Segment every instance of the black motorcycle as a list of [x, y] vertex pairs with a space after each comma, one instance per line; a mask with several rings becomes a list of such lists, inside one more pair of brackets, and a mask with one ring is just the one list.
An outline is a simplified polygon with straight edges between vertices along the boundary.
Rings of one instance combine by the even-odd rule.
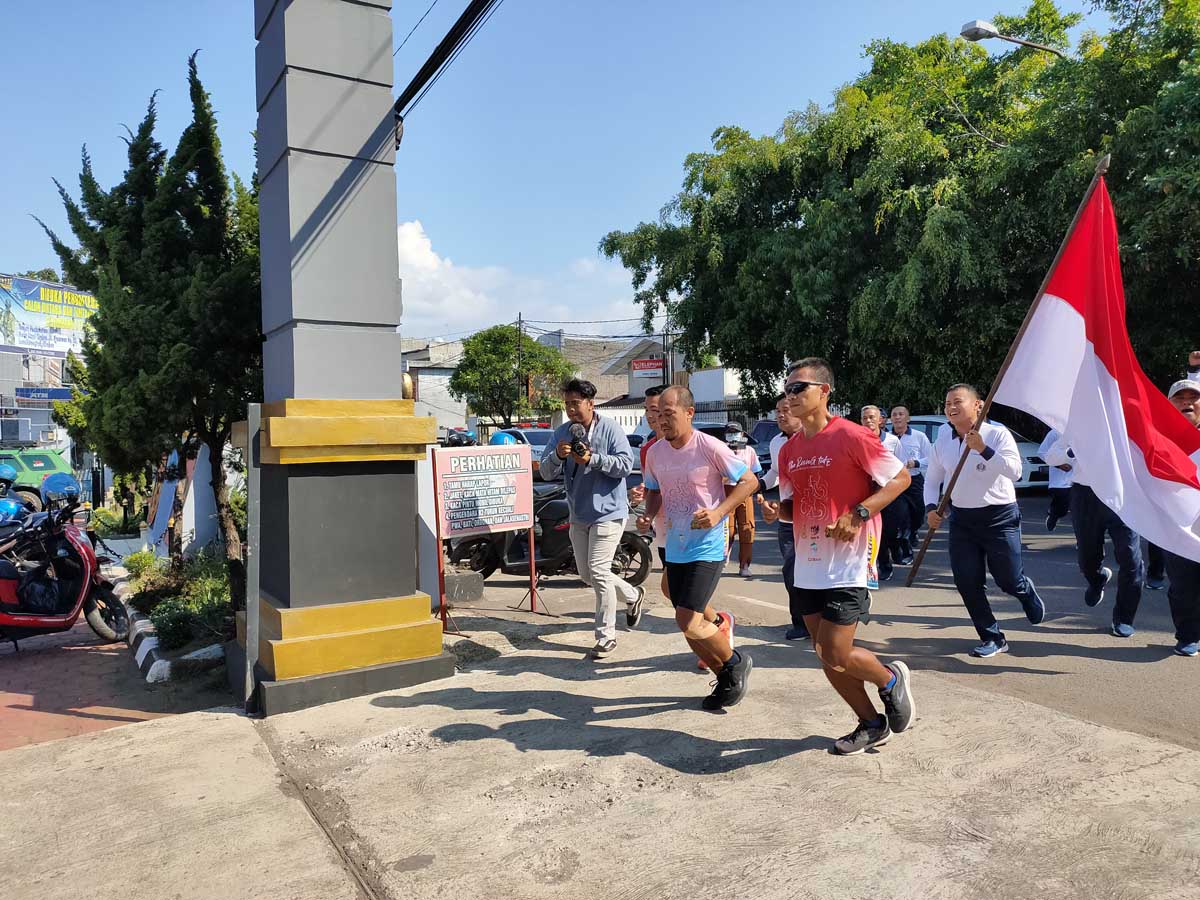
[[[565, 488], [561, 483], [534, 484], [534, 531], [536, 550], [535, 562], [539, 577], [578, 574], [569, 535], [570, 523]], [[478, 572], [486, 579], [498, 570], [507, 575], [529, 576], [529, 538], [526, 530], [465, 538], [453, 545], [449, 556], [452, 562]], [[648, 577], [651, 567], [652, 555], [649, 541], [628, 524], [614, 556], [612, 571], [633, 586], [640, 585]]]

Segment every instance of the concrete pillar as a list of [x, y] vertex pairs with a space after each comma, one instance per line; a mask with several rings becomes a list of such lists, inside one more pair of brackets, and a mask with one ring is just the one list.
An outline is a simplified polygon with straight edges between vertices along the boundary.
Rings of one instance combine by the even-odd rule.
[[412, 401], [404, 398], [399, 324], [402, 310], [398, 271], [390, 0], [255, 0], [256, 65], [264, 354], [261, 580], [261, 704], [267, 714], [451, 674], [453, 662], [442, 652], [440, 624], [429, 617], [430, 598], [416, 593], [417, 498], [415, 464], [437, 438], [434, 419], [414, 416]]

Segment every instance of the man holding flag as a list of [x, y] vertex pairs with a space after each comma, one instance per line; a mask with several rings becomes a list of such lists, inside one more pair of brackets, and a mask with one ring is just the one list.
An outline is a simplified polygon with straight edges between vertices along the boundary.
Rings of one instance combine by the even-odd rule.
[[[1137, 362], [1125, 323], [1125, 305], [1114, 211], [1103, 178], [1109, 159], [1103, 158], [1056, 259], [1021, 328], [996, 381], [994, 400], [1033, 414], [1061, 433], [1075, 455], [1075, 479], [1090, 486], [1100, 501], [1131, 529], [1180, 560], [1193, 564], [1200, 560], [1200, 431], [1188, 415], [1179, 415], [1185, 400], [1174, 384], [1170, 400], [1156, 389]], [[1184, 648], [1192, 635], [1185, 629], [1176, 636]], [[1180, 598], [1188, 593], [1188, 587], [1171, 585]]]

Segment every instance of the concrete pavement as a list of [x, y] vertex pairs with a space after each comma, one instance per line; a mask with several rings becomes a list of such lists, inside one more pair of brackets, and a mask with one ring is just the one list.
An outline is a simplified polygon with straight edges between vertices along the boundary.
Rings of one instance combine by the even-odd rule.
[[256, 900], [261, 897], [348, 900], [361, 896], [358, 885], [297, 795], [299, 790], [282, 776], [251, 721], [229, 710], [191, 714], [10, 751], [0, 756], [6, 775], [0, 798], [0, 883], [8, 900], [77, 900], [81, 898], [211, 898]]
[[[523, 590], [518, 579], [490, 581], [483, 602], [458, 614], [466, 636], [449, 640], [471, 669], [449, 680], [352, 700], [254, 723], [230, 713], [196, 713], [0, 754], [13, 776], [0, 794], [0, 880], [24, 897], [209, 897], [550, 898], [990, 898], [1195, 898], [1200, 892], [1200, 751], [1195, 740], [1195, 661], [1167, 657], [1153, 593], [1139, 637], [1122, 643], [1099, 632], [1107, 611], [1086, 615], [1070, 609], [1075, 577], [1049, 545], [1030, 565], [1049, 567], [1039, 583], [1051, 590], [1048, 628], [1011, 627], [1012, 655], [973, 662], [963, 656], [972, 633], [934, 558], [930, 587], [881, 590], [867, 640], [912, 665], [918, 716], [913, 728], [876, 752], [845, 759], [828, 753], [830, 742], [853, 725], [806, 645], [780, 641], [782, 591], [765, 566], [755, 579], [725, 578], [721, 603], [740, 612], [739, 642], [757, 662], [746, 701], [722, 715], [698, 710], [710, 679], [696, 669], [660, 597], [639, 632], [620, 631], [617, 655], [600, 663], [589, 661], [591, 595], [576, 582], [553, 582], [542, 597], [557, 618], [509, 612]], [[127, 850], [150, 874], [124, 881], [89, 860], [107, 855], [125, 873]], [[1007, 620], [1020, 617], [1014, 601], [999, 601]], [[144, 788], [112, 788], [138, 774]]]

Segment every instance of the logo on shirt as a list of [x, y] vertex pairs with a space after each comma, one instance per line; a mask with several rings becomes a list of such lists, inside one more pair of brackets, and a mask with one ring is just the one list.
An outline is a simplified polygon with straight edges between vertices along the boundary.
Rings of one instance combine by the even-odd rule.
[[800, 515], [806, 519], [823, 519], [828, 508], [829, 498], [828, 488], [820, 472], [809, 475], [807, 485], [799, 497], [798, 504]]
[[832, 459], [830, 456], [820, 455], [818, 456], [790, 460], [788, 464], [788, 471], [792, 472], [800, 468], [823, 467], [828, 467], [832, 465]]
[[982, 462], [976, 464], [976, 470], [983, 473], [986, 469], [986, 464]]
[[819, 536], [819, 530], [820, 530], [818, 525], [813, 525], [809, 527], [809, 534], [810, 540], [816, 540]]

